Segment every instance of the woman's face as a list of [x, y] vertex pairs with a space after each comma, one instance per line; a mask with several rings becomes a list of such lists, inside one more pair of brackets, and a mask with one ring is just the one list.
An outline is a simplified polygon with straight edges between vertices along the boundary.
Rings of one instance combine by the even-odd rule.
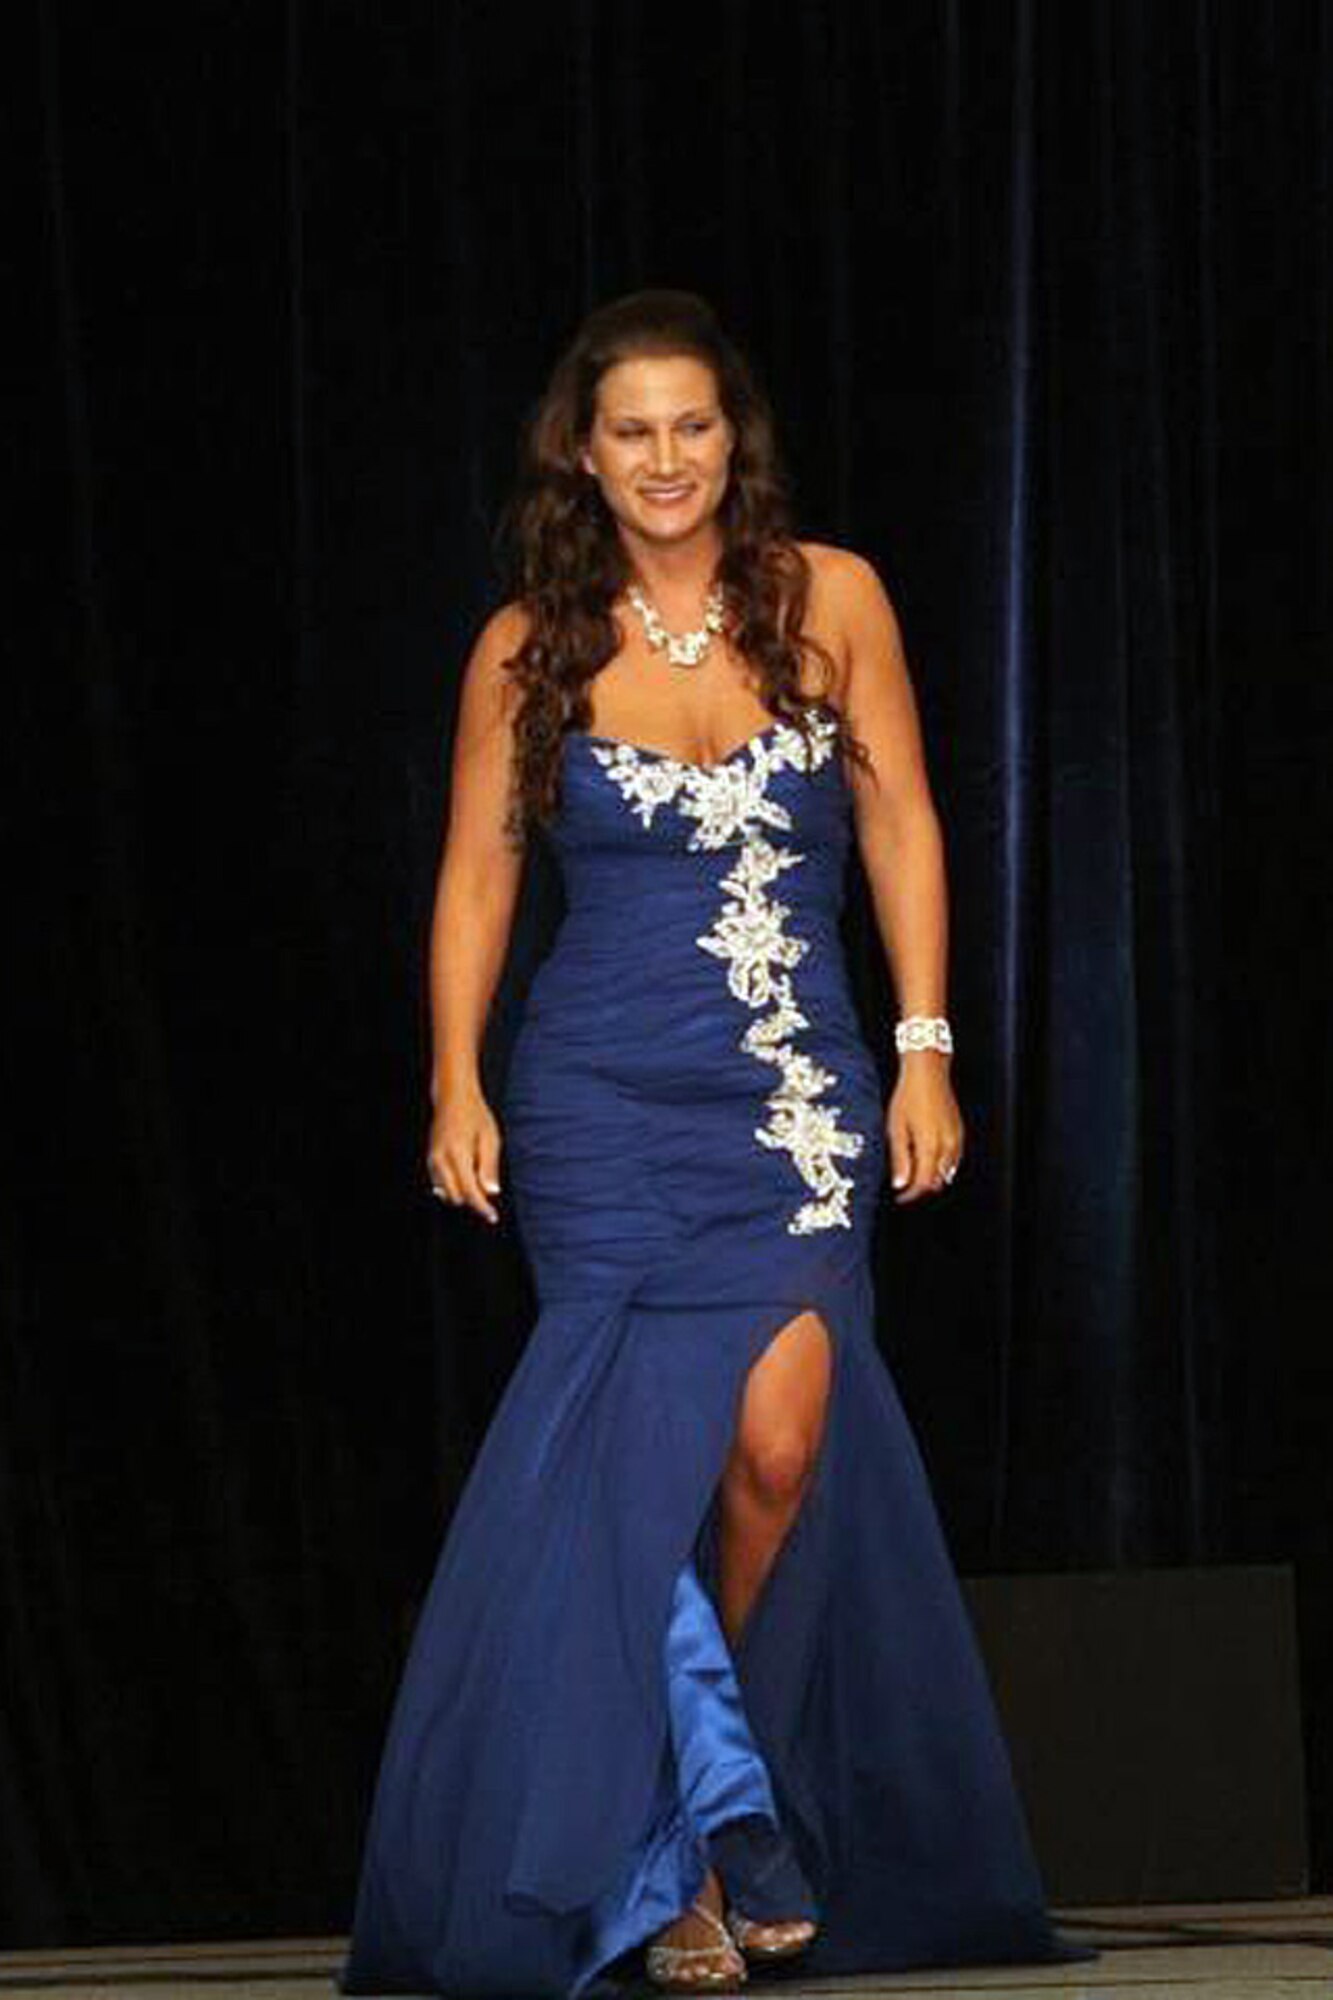
[[624, 531], [655, 541], [681, 541], [712, 519], [725, 493], [734, 432], [719, 405], [714, 374], [708, 364], [692, 355], [634, 357], [610, 366], [599, 379], [593, 425], [580, 457], [584, 468], [598, 479], [604, 499]]

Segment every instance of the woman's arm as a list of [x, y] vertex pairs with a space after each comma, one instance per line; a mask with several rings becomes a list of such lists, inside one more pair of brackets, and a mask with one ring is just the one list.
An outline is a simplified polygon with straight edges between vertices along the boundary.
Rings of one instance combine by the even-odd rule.
[[[839, 550], [836, 565], [837, 597], [844, 658], [843, 706], [853, 730], [869, 750], [874, 774], [848, 763], [858, 843], [901, 1015], [947, 1016], [948, 895], [942, 834], [928, 779], [920, 724], [896, 614], [873, 564], [850, 551]], [[903, 1189], [900, 1200], [913, 1199], [941, 1185], [941, 1168], [958, 1163], [965, 1129], [948, 1079], [952, 1057], [936, 1048], [903, 1051], [886, 1121], [895, 1187]]]
[[433, 1186], [450, 1200], [470, 1204], [494, 1222], [499, 1219], [486, 1193], [499, 1191], [500, 1131], [481, 1090], [480, 1051], [489, 1010], [508, 945], [525, 855], [505, 833], [513, 743], [513, 712], [518, 692], [501, 667], [522, 642], [526, 624], [520, 607], [510, 603], [493, 614], [480, 632], [465, 665], [452, 763], [450, 809], [437, 881], [429, 951], [429, 986], [432, 1032], [431, 1098], [433, 1114], [428, 1163]]

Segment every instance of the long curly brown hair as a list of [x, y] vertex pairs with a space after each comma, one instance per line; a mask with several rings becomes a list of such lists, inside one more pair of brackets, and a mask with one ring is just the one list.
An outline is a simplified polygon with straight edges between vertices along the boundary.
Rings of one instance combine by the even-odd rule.
[[802, 655], [817, 660], [818, 704], [836, 725], [835, 746], [860, 763], [867, 754], [828, 695], [837, 670], [825, 646], [803, 631], [811, 580], [810, 565], [792, 532], [789, 490], [769, 405], [752, 369], [702, 297], [686, 290], [639, 290], [602, 304], [586, 317], [557, 363], [523, 430], [517, 484], [500, 517], [495, 541], [508, 570], [509, 594], [525, 611], [526, 637], [503, 666], [523, 690], [514, 725], [515, 757], [507, 829], [519, 843], [531, 823], [548, 821], [558, 805], [561, 740], [567, 731], [591, 726], [588, 686], [624, 641], [611, 607], [632, 575], [632, 566], [597, 481], [582, 466], [579, 454], [592, 428], [599, 379], [616, 362], [643, 356], [691, 355], [709, 365], [735, 437], [727, 487], [717, 515], [724, 547], [717, 570], [727, 639], [759, 672], [761, 697], [776, 717], [804, 730]]

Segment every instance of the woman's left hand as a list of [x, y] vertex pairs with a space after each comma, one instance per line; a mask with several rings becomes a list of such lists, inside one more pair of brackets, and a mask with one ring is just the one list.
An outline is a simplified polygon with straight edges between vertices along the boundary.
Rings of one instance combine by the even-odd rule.
[[962, 1156], [965, 1129], [948, 1074], [947, 1057], [934, 1050], [908, 1050], [901, 1055], [899, 1076], [888, 1103], [885, 1123], [896, 1202], [903, 1203], [943, 1190], [951, 1181]]

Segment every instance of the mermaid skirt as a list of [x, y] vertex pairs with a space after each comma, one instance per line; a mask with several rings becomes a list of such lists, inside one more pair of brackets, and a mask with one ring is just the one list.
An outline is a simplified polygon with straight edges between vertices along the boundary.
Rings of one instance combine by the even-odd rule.
[[[796, 1963], [808, 1974], [1086, 1957], [1053, 1930], [985, 1676], [912, 1434], [872, 1335], [868, 1279], [855, 1261], [769, 1307], [691, 1301], [685, 1273], [601, 1306], [549, 1304], [505, 1394], [453, 1520], [413, 1638], [380, 1770], [342, 1990], [573, 1996], [611, 1990], [634, 1950], [686, 1907], [716, 1862], [731, 1900], [755, 1918], [816, 1916], [820, 1932]], [[747, 1372], [774, 1334], [811, 1305], [831, 1335], [833, 1373], [816, 1473], [732, 1652], [715, 1613], [717, 1489]]]

